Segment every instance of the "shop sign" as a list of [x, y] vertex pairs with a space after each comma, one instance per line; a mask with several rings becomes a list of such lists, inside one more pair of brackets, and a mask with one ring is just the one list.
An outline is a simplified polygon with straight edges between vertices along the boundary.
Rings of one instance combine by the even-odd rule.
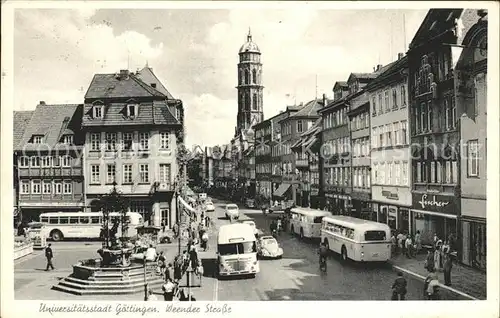
[[382, 196], [383, 196], [388, 199], [393, 200], [399, 200], [399, 198], [398, 193], [391, 192], [386, 190], [382, 190]]
[[420, 210], [457, 215], [458, 206], [456, 197], [452, 196], [446, 196], [442, 195], [430, 194], [425, 193], [421, 194], [414, 193], [412, 199], [413, 197], [413, 203], [412, 205], [413, 209]]

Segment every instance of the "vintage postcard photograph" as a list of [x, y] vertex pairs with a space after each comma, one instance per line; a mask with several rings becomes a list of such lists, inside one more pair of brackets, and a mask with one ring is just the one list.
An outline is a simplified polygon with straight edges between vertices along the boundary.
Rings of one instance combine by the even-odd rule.
[[2, 3], [2, 274], [2, 317], [87, 315], [142, 316], [184, 315], [261, 316], [273, 315], [302, 316], [321, 311], [352, 316], [457, 316], [498, 317], [498, 8], [496, 2], [289, 2], [35, 2], [9, 1]]

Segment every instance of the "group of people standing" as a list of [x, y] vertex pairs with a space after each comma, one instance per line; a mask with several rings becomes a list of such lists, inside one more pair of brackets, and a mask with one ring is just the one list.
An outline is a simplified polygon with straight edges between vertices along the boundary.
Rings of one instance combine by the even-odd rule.
[[422, 248], [421, 236], [420, 231], [417, 231], [415, 235], [413, 236], [406, 231], [401, 231], [397, 232], [394, 232], [391, 238], [392, 246], [392, 251], [395, 255], [400, 254], [404, 255], [409, 258], [412, 258], [419, 253]]
[[444, 274], [445, 286], [451, 286], [451, 272], [453, 265], [453, 257], [451, 251], [451, 246], [449, 240], [443, 242], [436, 234], [434, 240], [433, 249], [430, 249], [428, 252], [425, 263], [425, 267], [429, 273], [434, 273], [441, 270]]

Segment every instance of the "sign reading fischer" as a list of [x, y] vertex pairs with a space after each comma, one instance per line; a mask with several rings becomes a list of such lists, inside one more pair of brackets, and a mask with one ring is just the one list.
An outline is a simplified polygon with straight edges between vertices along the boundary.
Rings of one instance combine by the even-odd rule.
[[451, 214], [456, 215], [458, 211], [457, 210], [458, 205], [457, 204], [456, 197], [452, 196], [448, 196], [431, 194], [424, 193], [424, 194], [413, 193], [413, 203], [412, 205], [414, 209], [431, 211], [435, 212]]

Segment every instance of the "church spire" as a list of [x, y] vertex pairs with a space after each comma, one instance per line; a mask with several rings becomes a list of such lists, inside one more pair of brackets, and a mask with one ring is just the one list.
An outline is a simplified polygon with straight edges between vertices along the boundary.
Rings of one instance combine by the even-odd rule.
[[247, 42], [251, 42], [252, 40], [251, 28], [249, 26], [249, 29], [247, 37]]

